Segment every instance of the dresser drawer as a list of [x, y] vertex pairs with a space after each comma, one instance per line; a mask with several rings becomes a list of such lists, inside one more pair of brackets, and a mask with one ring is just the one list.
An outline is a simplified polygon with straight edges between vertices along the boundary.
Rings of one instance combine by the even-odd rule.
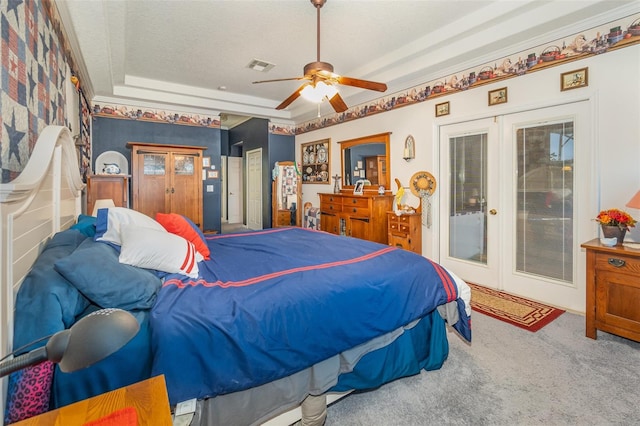
[[344, 197], [342, 203], [345, 208], [349, 208], [353, 207], [364, 208], [368, 209], [369, 207], [369, 199], [367, 198], [353, 197]]
[[336, 203], [341, 204], [342, 202], [342, 197], [338, 195], [326, 194], [320, 194], [319, 193], [321, 205], [323, 203]]
[[615, 254], [613, 253], [597, 253], [596, 256], [596, 266], [595, 264], [596, 271], [605, 271], [629, 274], [636, 274], [640, 275], [640, 258]]
[[363, 218], [369, 218], [371, 215], [371, 211], [367, 208], [362, 208], [354, 206], [348, 205], [343, 205], [342, 210], [345, 213], [352, 217]]
[[322, 202], [320, 207], [321, 213], [329, 213], [327, 214], [336, 213], [340, 213], [342, 210], [342, 205], [338, 203], [332, 202]]

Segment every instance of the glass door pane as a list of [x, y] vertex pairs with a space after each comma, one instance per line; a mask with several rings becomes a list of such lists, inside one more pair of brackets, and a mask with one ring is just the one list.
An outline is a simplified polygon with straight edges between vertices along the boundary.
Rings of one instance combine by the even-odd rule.
[[483, 264], [487, 264], [487, 230], [486, 211], [487, 189], [487, 133], [482, 133], [449, 138], [450, 180], [449, 184], [451, 192], [449, 211], [449, 256], [454, 258]]
[[573, 282], [573, 254], [574, 130], [572, 121], [516, 128], [517, 170], [518, 181], [517, 185], [516, 232], [516, 271], [569, 282]]

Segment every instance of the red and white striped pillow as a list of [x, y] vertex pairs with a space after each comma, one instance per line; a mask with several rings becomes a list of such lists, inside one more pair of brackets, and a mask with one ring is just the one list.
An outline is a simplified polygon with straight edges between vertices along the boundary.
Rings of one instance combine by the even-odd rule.
[[153, 269], [170, 273], [179, 273], [197, 279], [199, 274], [198, 262], [203, 260], [203, 256], [197, 251], [193, 243], [180, 236], [165, 231], [129, 225], [123, 225], [120, 234], [122, 242], [119, 258], [120, 263], [148, 269]]

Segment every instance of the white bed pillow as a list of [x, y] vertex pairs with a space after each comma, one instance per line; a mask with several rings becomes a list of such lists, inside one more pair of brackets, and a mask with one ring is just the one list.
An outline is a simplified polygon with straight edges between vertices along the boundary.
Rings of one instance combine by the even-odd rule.
[[119, 259], [120, 263], [148, 269], [152, 269], [170, 273], [179, 273], [197, 279], [199, 275], [198, 262], [203, 260], [202, 255], [198, 252], [193, 244], [182, 237], [168, 232], [164, 229], [160, 230], [139, 227], [135, 225], [122, 225], [120, 234], [122, 241]]
[[130, 225], [166, 232], [163, 226], [152, 218], [142, 213], [128, 208], [120, 207], [111, 207], [107, 209], [99, 209], [97, 214], [96, 225], [96, 234], [93, 240], [97, 241], [108, 242], [117, 245], [122, 245], [121, 240], [121, 230], [123, 226]]

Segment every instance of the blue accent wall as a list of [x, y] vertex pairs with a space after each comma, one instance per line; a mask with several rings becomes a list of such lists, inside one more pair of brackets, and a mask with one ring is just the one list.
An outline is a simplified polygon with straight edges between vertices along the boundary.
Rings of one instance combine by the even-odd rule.
[[[221, 129], [217, 128], [180, 125], [163, 123], [95, 117], [93, 123], [93, 147], [92, 170], [101, 170], [95, 164], [95, 159], [102, 153], [106, 151], [118, 151], [128, 159], [131, 169], [131, 151], [127, 146], [127, 142], [144, 142], [162, 144], [201, 146], [207, 147], [203, 155], [211, 158], [211, 163], [220, 173], [221, 167]], [[221, 231], [221, 176], [217, 179], [207, 179], [203, 181], [203, 230], [208, 231]], [[206, 192], [207, 185], [213, 185], [213, 192]], [[131, 187], [129, 197], [131, 198]]]

